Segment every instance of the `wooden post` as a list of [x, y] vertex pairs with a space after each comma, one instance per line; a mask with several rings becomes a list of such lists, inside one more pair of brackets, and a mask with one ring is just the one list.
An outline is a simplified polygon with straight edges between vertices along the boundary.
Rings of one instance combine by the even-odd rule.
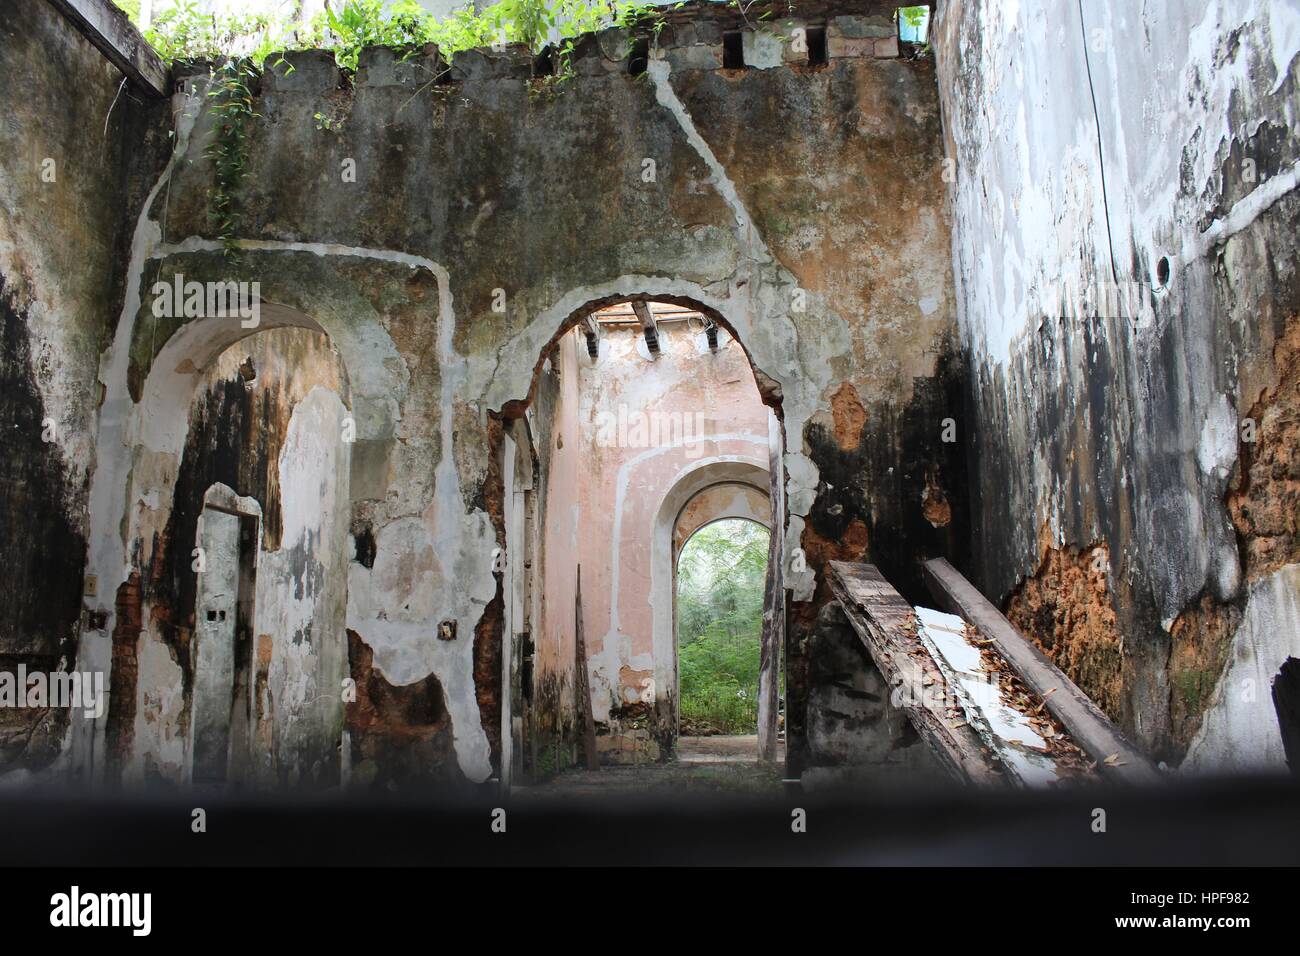
[[632, 302], [633, 309], [642, 327], [643, 335], [646, 341], [648, 350], [652, 357], [657, 359], [661, 350], [658, 338], [657, 327], [653, 312], [649, 305], [643, 301], [637, 300]]
[[943, 558], [924, 562], [923, 571], [929, 589], [943, 609], [960, 616], [976, 628], [1033, 692], [1044, 699], [1047, 709], [1059, 720], [1071, 737], [1097, 764], [1098, 772], [1107, 779], [1144, 784], [1158, 783], [1163, 777], [1146, 756], [1125, 738], [1109, 719], [1080, 688], [1030, 642], [971, 584]]
[[587, 770], [595, 771], [599, 769], [599, 759], [591, 701], [589, 675], [584, 633], [581, 591], [581, 569], [578, 565], [575, 601], [575, 632], [577, 692], [579, 713], [583, 721], [583, 740]]

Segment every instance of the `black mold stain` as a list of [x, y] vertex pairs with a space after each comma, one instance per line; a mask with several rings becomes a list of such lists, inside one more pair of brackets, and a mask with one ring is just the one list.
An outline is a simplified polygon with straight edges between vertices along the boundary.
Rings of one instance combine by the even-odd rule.
[[43, 441], [45, 410], [32, 367], [26, 315], [14, 309], [14, 297], [0, 275], [0, 313], [3, 323], [0, 345], [0, 431], [5, 445], [0, 461], [0, 567], [5, 568], [6, 586], [5, 610], [0, 619], [0, 655], [44, 655], [55, 658], [74, 655], [85, 566], [86, 544], [79, 527], [85, 506], [85, 489], [71, 486], [56, 443]]
[[[909, 601], [924, 603], [928, 595], [920, 574], [919, 561], [941, 555], [960, 567], [965, 564], [967, 497], [965, 446], [968, 421], [963, 412], [962, 387], [958, 363], [950, 349], [944, 349], [933, 378], [915, 379], [912, 400], [901, 409], [885, 403], [870, 406], [855, 448], [844, 450], [827, 427], [811, 423], [804, 436], [820, 474], [818, 492], [808, 517], [809, 527], [824, 540], [839, 541], [856, 519], [867, 528], [868, 558]], [[948, 525], [936, 529], [923, 515], [922, 504], [928, 476], [936, 476], [952, 510]], [[943, 442], [944, 419], [954, 421], [957, 441]]]
[[237, 373], [234, 378], [218, 383], [199, 399], [187, 439], [174, 489], [171, 515], [153, 566], [148, 569], [149, 597], [163, 612], [158, 615], [162, 636], [171, 648], [189, 687], [190, 663], [186, 646], [193, 629], [197, 578], [192, 568], [192, 552], [196, 545], [197, 524], [207, 489], [220, 481], [238, 494], [256, 499], [263, 509], [262, 535], [266, 550], [278, 549], [281, 525], [277, 468], [279, 448], [291, 412], [276, 386], [251, 392]]

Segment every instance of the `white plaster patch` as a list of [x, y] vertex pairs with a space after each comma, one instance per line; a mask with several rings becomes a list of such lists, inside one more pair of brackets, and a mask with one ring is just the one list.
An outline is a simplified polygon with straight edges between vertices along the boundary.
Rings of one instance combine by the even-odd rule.
[[786, 493], [790, 512], [806, 516], [815, 498], [820, 475], [819, 470], [811, 459], [801, 454], [787, 453], [785, 457], [786, 475]]
[[1272, 683], [1287, 657], [1300, 657], [1300, 565], [1292, 564], [1281, 568], [1251, 585], [1243, 618], [1232, 641], [1229, 663], [1215, 690], [1210, 706], [1179, 770], [1184, 773], [1220, 773], [1262, 771], [1287, 772], [1276, 710], [1272, 700]]
[[[137, 751], [151, 753], [156, 769], [167, 778], [180, 779], [186, 760], [186, 742], [180, 730], [183, 707], [183, 676], [180, 668], [172, 658], [170, 650], [154, 636], [146, 632], [141, 634], [138, 647], [136, 713], [133, 732]], [[143, 783], [143, 761], [132, 761], [123, 770], [123, 783]]]
[[1227, 477], [1237, 456], [1237, 422], [1236, 415], [1226, 395], [1220, 395], [1206, 411], [1197, 450], [1197, 460], [1201, 470], [1204, 474], [1222, 479]]
[[969, 724], [998, 756], [1017, 781], [1028, 786], [1043, 786], [1057, 783], [1060, 779], [1055, 762], [1046, 753], [1047, 743], [1030, 723], [1027, 716], [1003, 701], [998, 677], [985, 663], [978, 647], [969, 642], [964, 621], [958, 616], [918, 606], [918, 637], [928, 648], [956, 696]]
[[742, 40], [744, 61], [746, 66], [753, 69], [769, 69], [783, 65], [786, 38], [765, 29], [747, 30], [742, 33]]

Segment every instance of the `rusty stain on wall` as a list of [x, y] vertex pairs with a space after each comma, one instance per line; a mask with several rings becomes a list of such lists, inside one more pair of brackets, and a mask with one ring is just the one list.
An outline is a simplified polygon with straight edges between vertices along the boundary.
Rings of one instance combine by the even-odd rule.
[[1008, 602], [1006, 616], [1021, 632], [1035, 641], [1052, 660], [1113, 719], [1120, 720], [1124, 685], [1123, 639], [1118, 627], [1113, 598], [1108, 584], [1109, 552], [1105, 542], [1096, 542], [1084, 549], [1047, 548], [1036, 573], [1023, 582]]

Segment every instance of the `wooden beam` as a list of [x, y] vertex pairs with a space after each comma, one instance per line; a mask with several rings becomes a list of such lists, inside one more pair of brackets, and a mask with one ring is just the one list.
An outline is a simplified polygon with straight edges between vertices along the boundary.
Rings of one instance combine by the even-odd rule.
[[599, 354], [600, 331], [598, 322], [593, 314], [589, 314], [584, 321], [584, 331], [587, 351], [590, 359], [595, 362]]
[[1107, 779], [1144, 784], [1156, 783], [1162, 779], [1160, 772], [1140, 750], [1128, 741], [1086, 694], [1029, 641], [971, 584], [943, 558], [924, 562], [923, 572], [930, 591], [945, 610], [960, 616], [976, 628], [1033, 692], [1044, 699], [1047, 708], [1065, 728], [1071, 737], [1097, 764], [1099, 773]]
[[901, 688], [902, 693], [894, 698], [952, 778], [964, 783], [1003, 785], [1010, 783], [967, 722], [938, 665], [917, 635], [917, 619], [913, 607], [890, 585], [874, 565], [831, 561], [827, 578], [849, 621], [892, 690]]
[[166, 98], [171, 95], [170, 70], [160, 59], [123, 11], [107, 0], [48, 0], [53, 7], [115, 66], [136, 84], [153, 95]]
[[658, 356], [661, 352], [658, 338], [657, 327], [653, 312], [646, 301], [637, 300], [632, 302], [633, 309], [641, 324], [648, 349], [653, 356]]
[[705, 332], [708, 345], [711, 352], [717, 352], [719, 343], [718, 340], [718, 325], [710, 319], [705, 328]]

